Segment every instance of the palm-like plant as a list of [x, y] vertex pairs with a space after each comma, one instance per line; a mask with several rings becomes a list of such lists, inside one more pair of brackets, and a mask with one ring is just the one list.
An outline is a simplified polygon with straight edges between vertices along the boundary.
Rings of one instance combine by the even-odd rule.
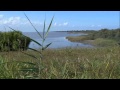
[[[32, 57], [38, 60], [38, 72], [39, 70], [38, 76], [40, 77], [41, 66], [40, 62], [41, 62], [42, 59], [43, 61], [43, 51], [49, 47], [52, 43], [52, 42], [44, 46], [44, 43], [47, 37], [51, 27], [54, 17], [55, 16], [53, 16], [51, 21], [46, 31], [46, 26], [45, 21], [46, 23], [45, 19], [44, 21], [43, 34], [42, 32], [43, 35], [40, 34], [40, 33], [33, 24], [25, 13], [24, 14], [31, 25], [35, 30], [39, 36], [42, 40], [42, 43], [40, 43], [37, 41], [29, 37], [28, 38], [32, 39], [30, 40], [37, 44], [41, 47], [40, 50], [38, 50], [31, 48], [27, 48], [29, 49], [38, 53], [39, 53], [39, 56], [41, 57], [38, 57], [34, 55], [29, 54], [22, 51], [22, 53], [23, 53]], [[16, 31], [16, 30], [10, 27], [9, 28], [11, 29], [15, 31]], [[26, 37], [28, 36], [23, 35]]]

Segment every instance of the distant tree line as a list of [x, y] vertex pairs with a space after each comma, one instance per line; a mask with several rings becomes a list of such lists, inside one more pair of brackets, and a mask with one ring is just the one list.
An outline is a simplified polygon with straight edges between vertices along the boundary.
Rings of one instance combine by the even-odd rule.
[[30, 38], [26, 37], [21, 33], [23, 32], [17, 31], [10, 31], [8, 32], [0, 32], [0, 51], [14, 51], [23, 50], [27, 50], [28, 47], [31, 41]]
[[98, 38], [112, 39], [117, 41], [120, 46], [120, 28], [116, 29], [111, 29], [103, 28], [105, 29], [97, 30], [71, 30], [67, 32], [74, 33], [74, 32], [87, 33], [88, 34], [87, 37], [87, 39], [94, 40]]
[[120, 29], [111, 29], [113, 30], [106, 29], [102, 29], [98, 31], [91, 31], [91, 33], [89, 35], [90, 39], [103, 38], [112, 39], [116, 40], [120, 42]]

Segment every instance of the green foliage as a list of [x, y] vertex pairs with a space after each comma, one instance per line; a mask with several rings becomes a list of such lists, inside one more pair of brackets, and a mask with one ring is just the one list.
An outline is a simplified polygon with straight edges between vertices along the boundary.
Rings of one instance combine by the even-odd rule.
[[10, 31], [8, 32], [0, 32], [0, 51], [12, 51], [23, 50], [27, 50], [28, 47], [31, 40], [30, 39], [30, 38], [23, 36], [22, 32], [18, 31]]
[[89, 37], [92, 39], [102, 38], [113, 39], [117, 41], [119, 41], [120, 39], [120, 29], [113, 29], [111, 30], [107, 29], [101, 29], [101, 30], [93, 32], [89, 34]]
[[[79, 42], [89, 44], [91, 44], [95, 46], [102, 47], [111, 46], [115, 46], [120, 45], [120, 29], [111, 29], [113, 30], [106, 29], [102, 29], [98, 31], [87, 30], [85, 31], [74, 31], [74, 33], [79, 33], [77, 32], [83, 33], [87, 33], [87, 35], [79, 36], [73, 37], [75, 36], [69, 36], [65, 38], [72, 42]], [[73, 33], [72, 31], [71, 33]]]

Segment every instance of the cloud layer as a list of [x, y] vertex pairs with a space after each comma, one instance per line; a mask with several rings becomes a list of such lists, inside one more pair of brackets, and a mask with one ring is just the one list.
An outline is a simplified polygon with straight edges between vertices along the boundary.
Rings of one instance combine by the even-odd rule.
[[[5, 18], [4, 15], [0, 15], [0, 25], [29, 25], [30, 24], [26, 18], [22, 18], [18, 16], [14, 17]], [[37, 24], [41, 25], [43, 24], [38, 21], [32, 21], [32, 23], [37, 25]]]

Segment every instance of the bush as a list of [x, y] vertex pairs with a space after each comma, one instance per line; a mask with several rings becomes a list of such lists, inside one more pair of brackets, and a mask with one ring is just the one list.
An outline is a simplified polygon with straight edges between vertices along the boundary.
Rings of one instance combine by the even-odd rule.
[[27, 50], [28, 47], [31, 41], [31, 39], [27, 37], [26, 37], [21, 33], [23, 32], [17, 31], [18, 32], [14, 31], [11, 31], [7, 32], [0, 32], [0, 51], [12, 51], [23, 50]]
[[101, 38], [114, 39], [117, 41], [119, 41], [120, 39], [120, 29], [115, 29], [111, 30], [107, 29], [102, 29], [100, 30], [89, 34], [89, 37], [94, 40], [94, 39]]

